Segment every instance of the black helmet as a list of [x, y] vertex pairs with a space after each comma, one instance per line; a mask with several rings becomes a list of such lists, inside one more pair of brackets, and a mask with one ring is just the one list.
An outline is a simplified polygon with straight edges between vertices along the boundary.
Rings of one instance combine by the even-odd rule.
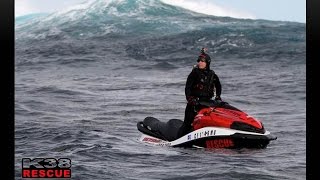
[[198, 62], [203, 59], [203, 61], [204, 59], [207, 65], [208, 70], [210, 67], [211, 59], [209, 55], [205, 53], [205, 50], [207, 49], [203, 48], [201, 49], [201, 53], [198, 57], [197, 62]]

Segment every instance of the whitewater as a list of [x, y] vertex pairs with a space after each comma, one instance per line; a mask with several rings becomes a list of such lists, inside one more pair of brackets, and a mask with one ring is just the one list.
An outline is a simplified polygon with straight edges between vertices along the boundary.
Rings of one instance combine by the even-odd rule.
[[[306, 24], [294, 22], [259, 20], [243, 18], [222, 17], [198, 13], [180, 7], [167, 4], [159, 0], [96, 0], [54, 13], [29, 15], [17, 18], [15, 28], [15, 179], [21, 179], [21, 158], [53, 157], [58, 158], [70, 158], [72, 162], [72, 179], [205, 179], [248, 180], [265, 179], [298, 180], [306, 178]], [[222, 87], [222, 99], [262, 121], [266, 129], [279, 138], [270, 143], [266, 149], [193, 149], [149, 146], [138, 142], [141, 133], [136, 129], [136, 124], [147, 116], [153, 116], [165, 122], [171, 119], [183, 119], [186, 102], [184, 90], [187, 77], [196, 61], [202, 47], [208, 48], [208, 53], [213, 60], [211, 67], [219, 76]]]

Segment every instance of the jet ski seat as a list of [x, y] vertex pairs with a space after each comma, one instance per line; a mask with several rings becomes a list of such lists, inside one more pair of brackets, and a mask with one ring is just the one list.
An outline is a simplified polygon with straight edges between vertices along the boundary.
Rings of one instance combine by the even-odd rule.
[[177, 134], [179, 129], [183, 123], [183, 121], [178, 119], [171, 119], [167, 122], [162, 122], [157, 119], [153, 117], [146, 117], [143, 122], [143, 126], [154, 133], [160, 138], [163, 138], [169, 141], [173, 141], [173, 140], [177, 139]]

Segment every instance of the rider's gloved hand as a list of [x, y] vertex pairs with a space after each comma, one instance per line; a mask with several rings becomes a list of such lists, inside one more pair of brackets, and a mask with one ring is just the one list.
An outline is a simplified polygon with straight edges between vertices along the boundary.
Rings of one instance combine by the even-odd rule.
[[187, 99], [189, 105], [193, 105], [194, 106], [199, 104], [198, 100], [199, 99], [193, 96], [188, 96]]
[[218, 101], [222, 101], [221, 97], [220, 96], [216, 96], [215, 99], [216, 101], [220, 100]]

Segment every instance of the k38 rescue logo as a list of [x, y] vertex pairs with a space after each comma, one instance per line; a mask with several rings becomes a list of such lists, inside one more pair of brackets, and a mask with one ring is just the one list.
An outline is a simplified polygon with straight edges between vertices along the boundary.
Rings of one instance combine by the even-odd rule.
[[36, 158], [32, 159], [28, 158], [23, 158], [22, 161], [22, 178], [71, 178], [71, 160], [68, 158], [61, 158], [57, 159], [53, 158]]

